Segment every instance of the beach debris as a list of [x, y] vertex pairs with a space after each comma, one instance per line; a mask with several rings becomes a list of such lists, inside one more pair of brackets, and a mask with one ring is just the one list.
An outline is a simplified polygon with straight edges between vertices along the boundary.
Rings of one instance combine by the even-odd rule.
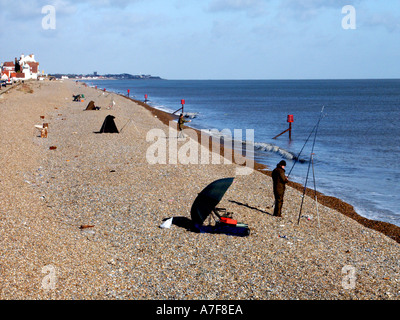
[[55, 150], [58, 148], [55, 146], [50, 146], [49, 149], [51, 150]]
[[40, 130], [41, 134], [41, 138], [47, 138], [48, 130], [48, 123], [45, 123], [41, 125], [34, 125], [35, 128], [39, 130]]
[[79, 227], [81, 230], [85, 229], [94, 228], [94, 225], [82, 225]]
[[287, 236], [285, 235], [279, 235], [279, 238], [287, 239]]
[[165, 229], [169, 229], [171, 227], [173, 218], [174, 217], [170, 218], [164, 221], [160, 226], [160, 228]]
[[46, 127], [44, 127], [41, 131], [41, 138], [47, 138], [48, 134], [48, 131]]
[[116, 265], [116, 261], [112, 258], [108, 263], [112, 265]]

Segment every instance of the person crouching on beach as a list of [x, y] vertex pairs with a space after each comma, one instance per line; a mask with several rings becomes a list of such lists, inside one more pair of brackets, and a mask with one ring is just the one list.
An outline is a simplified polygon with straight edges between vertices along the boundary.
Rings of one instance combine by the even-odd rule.
[[178, 139], [183, 137], [184, 139], [185, 137], [185, 136], [183, 132], [183, 127], [184, 123], [189, 122], [191, 122], [191, 120], [186, 120], [183, 118], [183, 114], [180, 114], [180, 116], [178, 122], [178, 128], [179, 130]]
[[284, 199], [285, 187], [286, 183], [289, 181], [285, 174], [285, 170], [286, 162], [283, 160], [278, 163], [276, 168], [274, 169], [272, 173], [273, 185], [273, 190], [275, 199], [274, 212], [273, 216], [281, 217], [282, 215], [283, 197]]

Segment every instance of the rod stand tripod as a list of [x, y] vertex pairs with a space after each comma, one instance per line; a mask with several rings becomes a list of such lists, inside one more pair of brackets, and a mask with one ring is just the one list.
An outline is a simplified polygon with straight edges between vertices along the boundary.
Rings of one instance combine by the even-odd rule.
[[301, 203], [300, 210], [298, 218], [298, 225], [300, 222], [301, 216], [304, 200], [305, 195], [307, 187], [308, 177], [310, 169], [310, 165], [312, 168], [313, 179], [314, 187], [314, 198], [316, 205], [316, 210], [318, 223], [318, 227], [320, 227], [320, 223], [318, 205], [318, 200], [317, 196], [316, 183], [314, 165], [314, 153], [311, 153], [310, 158], [310, 162], [307, 173], [306, 181], [304, 186], [304, 190], [302, 195], [302, 199]]

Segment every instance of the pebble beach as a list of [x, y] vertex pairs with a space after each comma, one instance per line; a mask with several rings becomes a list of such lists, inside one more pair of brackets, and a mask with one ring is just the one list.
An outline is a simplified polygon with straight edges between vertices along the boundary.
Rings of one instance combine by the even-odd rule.
[[[286, 189], [282, 218], [272, 216], [274, 203], [271, 177], [257, 170], [245, 175], [237, 175], [239, 164], [181, 164], [150, 164], [146, 155], [153, 143], [146, 140], [149, 130], [159, 129], [164, 132], [166, 141], [176, 140], [179, 149], [189, 140], [179, 140], [166, 124], [167, 116], [143, 104], [119, 95], [88, 87], [83, 82], [66, 81], [34, 81], [21, 84], [0, 95], [0, 133], [2, 148], [0, 158], [0, 299], [9, 300], [293, 300], [400, 300], [400, 248], [397, 227], [369, 221], [339, 211], [331, 202], [338, 202], [319, 194], [321, 201], [317, 203], [312, 196], [305, 196], [300, 223], [297, 218], [302, 199], [301, 185], [292, 184]], [[234, 219], [247, 224], [252, 232], [246, 237], [194, 232], [185, 227], [190, 221], [190, 209], [197, 195], [212, 181], [235, 176], [234, 181], [218, 206], [233, 212]], [[97, 134], [107, 115], [114, 115], [119, 134]], [[35, 125], [48, 124], [48, 136], [43, 139]], [[164, 220], [172, 217], [175, 222], [169, 229], [159, 228]], [[89, 101], [93, 101], [101, 110], [85, 111]], [[84, 94], [84, 101], [73, 102], [73, 95]]]

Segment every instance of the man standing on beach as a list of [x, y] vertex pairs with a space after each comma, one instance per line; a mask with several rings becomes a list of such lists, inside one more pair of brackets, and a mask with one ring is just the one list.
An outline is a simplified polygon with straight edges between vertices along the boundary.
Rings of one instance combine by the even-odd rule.
[[286, 162], [283, 160], [278, 163], [276, 168], [274, 169], [272, 173], [273, 185], [273, 190], [275, 199], [274, 212], [273, 216], [281, 217], [282, 215], [281, 210], [282, 210], [284, 194], [285, 190], [285, 186], [288, 181], [288, 179], [285, 174], [285, 170]]
[[186, 120], [183, 118], [183, 114], [180, 114], [180, 116], [178, 122], [178, 127], [179, 131], [178, 138], [182, 138], [181, 137], [185, 138], [185, 135], [183, 133], [183, 127], [184, 123], [189, 122], [191, 122], [191, 120]]

